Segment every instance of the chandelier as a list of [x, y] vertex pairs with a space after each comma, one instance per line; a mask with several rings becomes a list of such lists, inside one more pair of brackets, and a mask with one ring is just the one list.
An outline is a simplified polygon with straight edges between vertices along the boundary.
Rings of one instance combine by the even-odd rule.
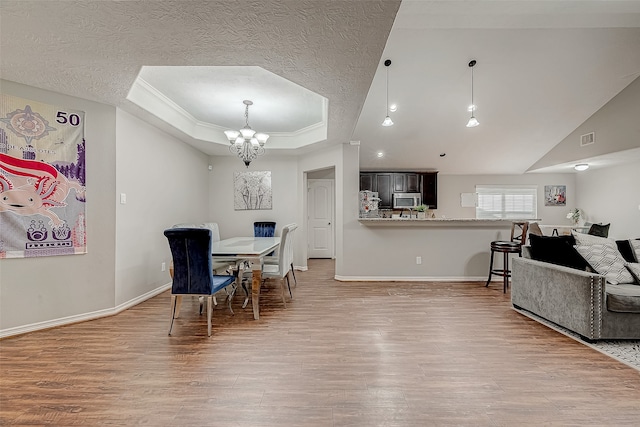
[[249, 126], [248, 119], [248, 114], [249, 106], [254, 103], [249, 100], [244, 100], [245, 110], [245, 126], [240, 131], [232, 130], [223, 131], [231, 144], [229, 148], [231, 153], [235, 154], [243, 160], [247, 168], [251, 162], [259, 156], [265, 153], [264, 145], [270, 136], [264, 133], [257, 133]]

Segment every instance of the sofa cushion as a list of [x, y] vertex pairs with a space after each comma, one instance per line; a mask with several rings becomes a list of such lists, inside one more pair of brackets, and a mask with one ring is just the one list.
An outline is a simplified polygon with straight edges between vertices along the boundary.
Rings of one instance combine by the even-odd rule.
[[621, 285], [612, 285], [608, 284], [605, 286], [606, 290], [606, 306], [608, 311], [628, 313], [640, 313], [640, 286], [627, 284]]
[[637, 282], [635, 283], [640, 285], [640, 263], [627, 263], [626, 266], [636, 281]]
[[627, 262], [637, 262], [639, 261], [636, 256], [631, 240], [616, 240], [616, 244], [619, 251], [623, 257]]
[[576, 249], [598, 274], [605, 276], [607, 281], [612, 284], [630, 284], [634, 283], [634, 279], [629, 271], [626, 267], [626, 262], [615, 245], [599, 244], [585, 245], [577, 244]]
[[637, 262], [640, 262], [640, 239], [634, 239], [629, 241], [634, 250]]
[[587, 261], [579, 254], [573, 246], [575, 239], [571, 236], [546, 236], [530, 235], [531, 253], [531, 258], [535, 260], [560, 265], [585, 271], [589, 265]]

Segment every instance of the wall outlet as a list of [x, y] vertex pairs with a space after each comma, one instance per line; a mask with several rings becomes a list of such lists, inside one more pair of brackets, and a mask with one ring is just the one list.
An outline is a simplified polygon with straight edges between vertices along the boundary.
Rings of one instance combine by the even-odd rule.
[[161, 266], [161, 270], [162, 272], [166, 271], [166, 263], [164, 262], [162, 262]]
[[422, 258], [421, 256], [417, 256], [416, 259], [416, 264], [418, 265], [422, 264]]

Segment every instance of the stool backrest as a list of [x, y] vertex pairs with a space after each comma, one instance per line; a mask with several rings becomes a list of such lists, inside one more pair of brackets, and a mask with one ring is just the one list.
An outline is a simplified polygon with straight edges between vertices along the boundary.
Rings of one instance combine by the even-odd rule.
[[511, 229], [510, 237], [512, 242], [516, 242], [522, 245], [526, 244], [526, 239], [529, 222], [512, 222]]

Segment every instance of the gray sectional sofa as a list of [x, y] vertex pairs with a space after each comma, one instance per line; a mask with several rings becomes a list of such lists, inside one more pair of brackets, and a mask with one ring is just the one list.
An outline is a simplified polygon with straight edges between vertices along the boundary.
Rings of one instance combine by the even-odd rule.
[[640, 339], [640, 285], [632, 284], [622, 284], [614, 285], [607, 283], [604, 276], [571, 268], [531, 259], [529, 247], [523, 247], [523, 257], [513, 259], [511, 299], [514, 307], [528, 311], [576, 333], [586, 340], [617, 339]]

